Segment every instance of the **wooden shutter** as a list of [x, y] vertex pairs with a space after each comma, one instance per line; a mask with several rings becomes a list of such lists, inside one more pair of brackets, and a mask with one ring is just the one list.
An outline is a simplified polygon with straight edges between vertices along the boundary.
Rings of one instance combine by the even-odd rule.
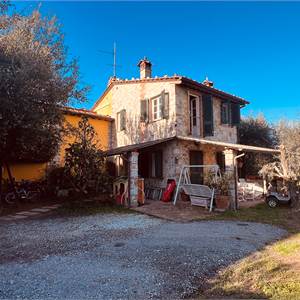
[[207, 94], [203, 94], [202, 96], [203, 114], [203, 120], [204, 136], [213, 136], [214, 125], [213, 122], [213, 100], [211, 95]]
[[231, 110], [230, 108], [231, 116], [231, 124], [236, 126], [240, 124], [240, 105], [237, 103], [231, 103]]
[[124, 108], [120, 113], [120, 130], [125, 130], [126, 128], [126, 111]]
[[230, 108], [230, 103], [226, 101], [222, 101], [221, 104], [221, 124], [229, 124], [230, 122], [229, 114]]
[[140, 117], [140, 121], [143, 122], [148, 122], [149, 120], [149, 100], [147, 99], [143, 100], [141, 100], [140, 105], [140, 113], [141, 113]]
[[162, 114], [163, 118], [167, 119], [169, 116], [169, 93], [165, 93], [165, 91], [163, 91], [161, 96], [162, 98]]

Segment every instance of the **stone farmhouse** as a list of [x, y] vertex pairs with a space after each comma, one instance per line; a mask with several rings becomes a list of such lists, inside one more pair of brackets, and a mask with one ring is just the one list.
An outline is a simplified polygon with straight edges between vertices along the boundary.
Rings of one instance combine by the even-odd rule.
[[[109, 148], [106, 154], [115, 158], [118, 175], [129, 175], [129, 192], [131, 204], [135, 205], [137, 201], [138, 187], [137, 181], [139, 177], [144, 178], [145, 188], [165, 188], [169, 179], [178, 180], [182, 165], [207, 165], [218, 164], [223, 172], [234, 172], [235, 158], [239, 153], [247, 151], [276, 153], [276, 150], [238, 144], [238, 127], [240, 120], [240, 110], [250, 102], [236, 96], [214, 88], [214, 83], [206, 78], [202, 83], [180, 75], [158, 77], [152, 75], [152, 64], [146, 57], [139, 62], [140, 78], [125, 79], [111, 78], [106, 89], [92, 108], [93, 113], [113, 118]], [[190, 174], [192, 183], [201, 183], [203, 179], [203, 169], [193, 169]], [[232, 198], [235, 194], [234, 184], [232, 184]]]

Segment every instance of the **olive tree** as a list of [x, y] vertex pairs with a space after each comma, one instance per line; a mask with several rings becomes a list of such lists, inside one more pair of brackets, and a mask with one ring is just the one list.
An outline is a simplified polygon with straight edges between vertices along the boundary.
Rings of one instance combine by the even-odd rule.
[[0, 165], [9, 166], [10, 163], [18, 161], [27, 161], [46, 162], [56, 154], [61, 136], [62, 115], [60, 107], [66, 105], [72, 101], [84, 101], [87, 88], [79, 85], [79, 72], [77, 60], [69, 58], [60, 25], [55, 17], [51, 18], [43, 17], [37, 8], [28, 15], [24, 15], [8, 9], [9, 3], [1, 0], [0, 11], [0, 139]]
[[[256, 117], [251, 116], [242, 119], [240, 124], [239, 131], [239, 141], [241, 144], [258, 146], [261, 147], [274, 148], [278, 142], [276, 132], [274, 128], [266, 120], [263, 115], [259, 115]], [[269, 162], [273, 161], [273, 155], [269, 154], [261, 153], [252, 153], [250, 152], [245, 155], [244, 159], [243, 168], [244, 172], [248, 175], [257, 175], [262, 166]]]
[[292, 204], [299, 206], [299, 196], [297, 192], [300, 186], [300, 122], [291, 122], [281, 121], [278, 126], [276, 131], [278, 135], [280, 146], [280, 154], [276, 160], [263, 166], [263, 167], [259, 173], [271, 180], [275, 178], [281, 178], [289, 189], [292, 199]]

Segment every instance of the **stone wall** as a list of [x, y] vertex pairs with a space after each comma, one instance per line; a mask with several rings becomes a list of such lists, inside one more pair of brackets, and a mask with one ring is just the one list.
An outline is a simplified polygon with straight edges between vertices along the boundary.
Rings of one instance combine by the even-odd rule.
[[194, 150], [203, 151], [203, 163], [211, 165], [216, 163], [216, 152], [222, 151], [222, 148], [218, 148], [210, 145], [204, 145], [196, 144], [192, 142], [175, 140], [157, 146], [153, 148], [153, 151], [160, 149], [163, 151], [163, 179], [157, 179], [149, 178], [145, 180], [145, 187], [159, 187], [163, 188], [166, 187], [167, 181], [169, 179], [174, 179], [179, 180], [180, 173], [183, 165], [190, 165], [189, 156], [189, 152]]
[[[169, 137], [175, 135], [175, 87], [174, 83], [168, 82], [153, 82], [151, 83], [142, 83], [122, 84], [118, 84], [113, 87], [110, 93], [112, 98], [112, 117], [116, 119], [114, 131], [114, 147], [118, 147], [126, 145], [132, 144]], [[140, 122], [140, 101], [149, 98], [159, 95], [164, 89], [166, 93], [169, 93], [169, 116], [167, 119], [163, 119], [153, 122], [148, 123]], [[117, 130], [117, 113], [124, 109], [126, 110], [126, 130], [120, 131]]]
[[[185, 88], [181, 86], [176, 86], [176, 121], [177, 125], [176, 129], [177, 135], [186, 136], [190, 136], [190, 121], [189, 94], [195, 95], [199, 97], [200, 103], [200, 137], [203, 137], [203, 118], [201, 93], [199, 91]], [[213, 106], [214, 128], [214, 135], [210, 137], [205, 137], [206, 139], [225, 142], [236, 143], [237, 141], [237, 130], [236, 126], [232, 126], [224, 124], [221, 124], [221, 111], [220, 113], [221, 105], [221, 99], [213, 97]]]

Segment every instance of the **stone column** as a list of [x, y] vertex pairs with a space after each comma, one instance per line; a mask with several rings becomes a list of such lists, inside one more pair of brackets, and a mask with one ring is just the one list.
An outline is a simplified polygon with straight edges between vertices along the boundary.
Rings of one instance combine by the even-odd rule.
[[235, 209], [235, 197], [236, 193], [235, 189], [236, 189], [235, 185], [234, 162], [234, 158], [236, 155], [235, 151], [231, 149], [227, 149], [223, 151], [223, 152], [225, 156], [225, 173], [229, 175], [230, 179], [229, 186], [230, 208], [233, 209]]
[[137, 152], [131, 152], [129, 158], [129, 195], [130, 205], [131, 207], [135, 207], [138, 206], [138, 157], [139, 153]]

